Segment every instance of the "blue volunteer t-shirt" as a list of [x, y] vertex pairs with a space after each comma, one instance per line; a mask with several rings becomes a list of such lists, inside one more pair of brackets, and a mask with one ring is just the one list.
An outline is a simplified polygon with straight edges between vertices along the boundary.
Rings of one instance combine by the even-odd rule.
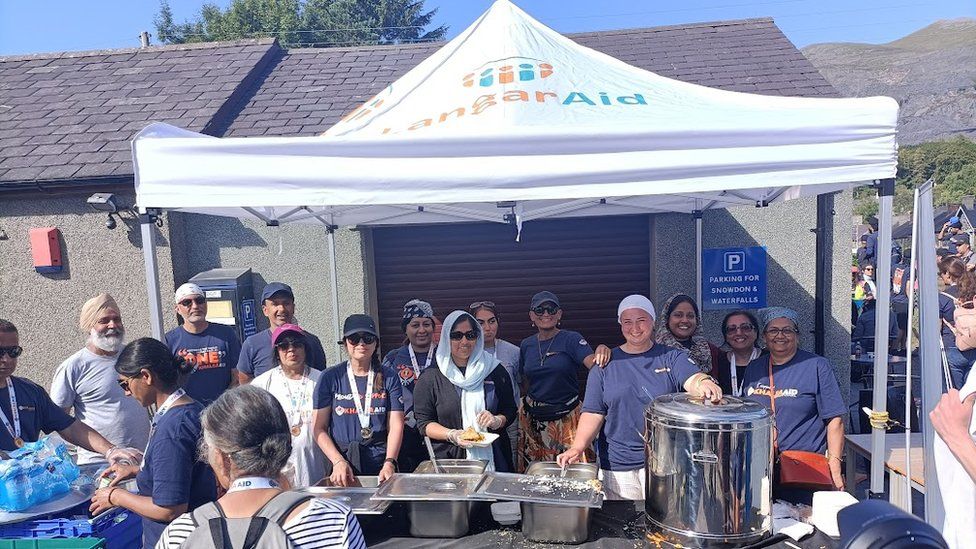
[[[251, 377], [257, 377], [273, 368], [272, 355], [271, 330], [267, 329], [256, 333], [246, 338], [241, 349], [240, 357], [237, 363], [237, 370]], [[326, 357], [320, 339], [306, 330], [305, 335], [307, 345], [306, 350], [306, 364], [311, 368], [322, 371], [326, 369]]]
[[[164, 506], [188, 504], [187, 512], [192, 511], [201, 505], [216, 499], [216, 479], [209, 465], [198, 460], [198, 442], [202, 436], [200, 417], [203, 407], [199, 402], [191, 403], [171, 408], [160, 418], [152, 434], [145, 453], [145, 463], [136, 478], [139, 494], [151, 497], [154, 504]], [[168, 523], [143, 518], [143, 547], [154, 547]]]
[[226, 325], [210, 323], [206, 330], [197, 334], [191, 334], [182, 325], [165, 334], [165, 343], [173, 354], [194, 365], [194, 370], [187, 379], [185, 390], [189, 396], [205, 405], [212, 402], [229, 387], [240, 354], [241, 347], [236, 329]]
[[528, 395], [534, 402], [554, 404], [566, 403], [579, 395], [579, 390], [577, 373], [579, 368], [584, 366], [584, 359], [594, 351], [580, 333], [568, 330], [561, 330], [553, 338], [540, 342], [537, 334], [524, 339], [520, 345], [521, 377], [528, 380]]
[[597, 449], [601, 468], [613, 471], [631, 471], [645, 467], [645, 445], [641, 435], [645, 430], [644, 413], [648, 404], [658, 396], [682, 391], [685, 381], [701, 371], [686, 352], [656, 343], [650, 350], [640, 354], [628, 354], [618, 347], [613, 349], [610, 362], [605, 368], [593, 367], [588, 376], [582, 411], [605, 416], [597, 443]]
[[[314, 402], [314, 409], [331, 408], [329, 435], [340, 448], [346, 448], [350, 443], [362, 441], [361, 427], [347, 373], [349, 362], [345, 361], [330, 368], [323, 373], [315, 389]], [[388, 428], [388, 412], [392, 411], [403, 412], [403, 404], [401, 383], [395, 371], [382, 366], [376, 377], [382, 375], [382, 389], [373, 393], [369, 412], [370, 418], [370, 427], [373, 431], [367, 451], [360, 455], [364, 458], [364, 468], [381, 467], [386, 454], [386, 440]], [[365, 405], [365, 396], [367, 376], [355, 376], [362, 405]]]
[[[55, 404], [44, 389], [31, 381], [19, 377], [11, 376], [17, 403], [21, 433], [21, 438], [26, 442], [36, 442], [43, 433], [52, 433], [69, 427], [75, 420]], [[0, 409], [7, 419], [11, 426], [15, 428], [11, 411], [9, 390], [6, 382], [1, 382], [0, 387]], [[0, 450], [11, 451], [17, 449], [14, 439], [5, 427], [0, 426]]]
[[[414, 371], [408, 349], [408, 345], [390, 351], [383, 360], [383, 366], [394, 371], [400, 381], [402, 389], [403, 409], [406, 414], [411, 414], [413, 410], [413, 392], [417, 377]], [[428, 355], [436, 353], [436, 347], [431, 346], [426, 353], [415, 353], [418, 366], [423, 373]], [[436, 356], [432, 356], [429, 368], [437, 368]]]
[[[778, 447], [780, 451], [797, 450], [823, 453], [826, 449], [826, 421], [848, 413], [848, 408], [841, 394], [835, 374], [827, 359], [803, 350], [798, 350], [795, 356], [786, 364], [773, 367], [773, 378], [776, 394], [775, 420], [778, 433]], [[769, 373], [769, 356], [762, 356], [749, 363], [743, 376], [745, 398], [759, 403], [771, 410]]]
[[941, 334], [945, 348], [956, 348], [955, 336], [950, 327], [946, 325], [946, 321], [950, 324], [954, 324], [955, 303], [954, 298], [958, 298], [958, 287], [954, 286], [949, 286], [944, 291], [939, 293], [939, 313], [941, 325]]

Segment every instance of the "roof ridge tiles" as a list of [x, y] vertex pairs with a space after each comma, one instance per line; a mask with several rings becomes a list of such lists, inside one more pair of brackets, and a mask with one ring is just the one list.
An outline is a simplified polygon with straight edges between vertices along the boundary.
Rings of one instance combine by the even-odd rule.
[[5, 62], [73, 58], [148, 52], [186, 51], [230, 47], [253, 46], [269, 46], [276, 43], [276, 38], [254, 38], [215, 42], [200, 42], [154, 46], [143, 48], [139, 47], [95, 50], [52, 52], [6, 56], [0, 56], [0, 63]]

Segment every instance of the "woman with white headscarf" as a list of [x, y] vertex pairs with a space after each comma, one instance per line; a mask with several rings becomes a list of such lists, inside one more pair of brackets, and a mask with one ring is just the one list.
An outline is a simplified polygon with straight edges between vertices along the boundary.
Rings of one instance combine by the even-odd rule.
[[641, 500], [645, 498], [645, 476], [644, 411], [651, 400], [662, 395], [685, 391], [696, 397], [719, 401], [722, 397], [722, 391], [713, 378], [703, 373], [684, 350], [654, 343], [655, 309], [648, 298], [635, 294], [625, 298], [618, 306], [618, 320], [625, 343], [612, 350], [610, 364], [605, 368], [594, 368], [589, 373], [579, 426], [570, 449], [555, 458], [561, 466], [577, 462], [598, 436], [597, 451], [607, 499]]
[[[484, 336], [476, 319], [465, 311], [454, 311], [444, 321], [437, 353], [437, 367], [424, 370], [414, 389], [414, 411], [419, 432], [431, 438], [436, 457], [452, 459], [477, 459], [487, 461], [489, 470], [512, 471], [511, 444], [505, 428], [516, 418], [517, 410], [511, 378], [501, 364], [489, 354], [484, 353]], [[500, 436], [486, 448], [468, 439], [478, 437], [472, 431], [479, 434], [492, 433]]]

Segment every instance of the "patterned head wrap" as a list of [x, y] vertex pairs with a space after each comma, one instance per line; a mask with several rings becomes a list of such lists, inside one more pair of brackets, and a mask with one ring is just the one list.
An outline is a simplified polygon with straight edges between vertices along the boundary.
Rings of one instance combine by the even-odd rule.
[[417, 299], [409, 300], [404, 306], [401, 327], [405, 331], [407, 324], [414, 318], [429, 318], [433, 320], [434, 316], [434, 312], [432, 306], [427, 302]]
[[[657, 323], [655, 331], [655, 342], [664, 345], [683, 350], [687, 350], [691, 359], [703, 373], [710, 373], [713, 367], [710, 347], [708, 341], [702, 334], [703, 329], [701, 316], [698, 307], [693, 298], [685, 294], [678, 293], [667, 300], [661, 310], [662, 314], [661, 321]], [[684, 301], [691, 304], [696, 314], [697, 326], [690, 340], [690, 346], [681, 343], [668, 328], [669, 318], [675, 307]]]
[[799, 329], [798, 320], [798, 315], [794, 310], [784, 307], [769, 307], [762, 310], [760, 314], [761, 320], [761, 332], [765, 332], [767, 325], [774, 320], [781, 318], [786, 318], [793, 322], [795, 328]]

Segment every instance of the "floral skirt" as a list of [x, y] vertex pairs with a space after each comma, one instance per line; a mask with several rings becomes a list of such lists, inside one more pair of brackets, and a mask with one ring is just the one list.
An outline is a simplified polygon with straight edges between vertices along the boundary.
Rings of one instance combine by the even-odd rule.
[[[557, 455], [567, 450], [571, 445], [575, 436], [581, 414], [582, 406], [578, 405], [572, 412], [557, 420], [545, 422], [535, 420], [522, 408], [519, 415], [519, 430], [516, 471], [521, 473], [525, 471], [529, 464], [539, 461], [555, 461]], [[581, 461], [595, 464], [595, 454], [590, 446], [585, 451]]]

